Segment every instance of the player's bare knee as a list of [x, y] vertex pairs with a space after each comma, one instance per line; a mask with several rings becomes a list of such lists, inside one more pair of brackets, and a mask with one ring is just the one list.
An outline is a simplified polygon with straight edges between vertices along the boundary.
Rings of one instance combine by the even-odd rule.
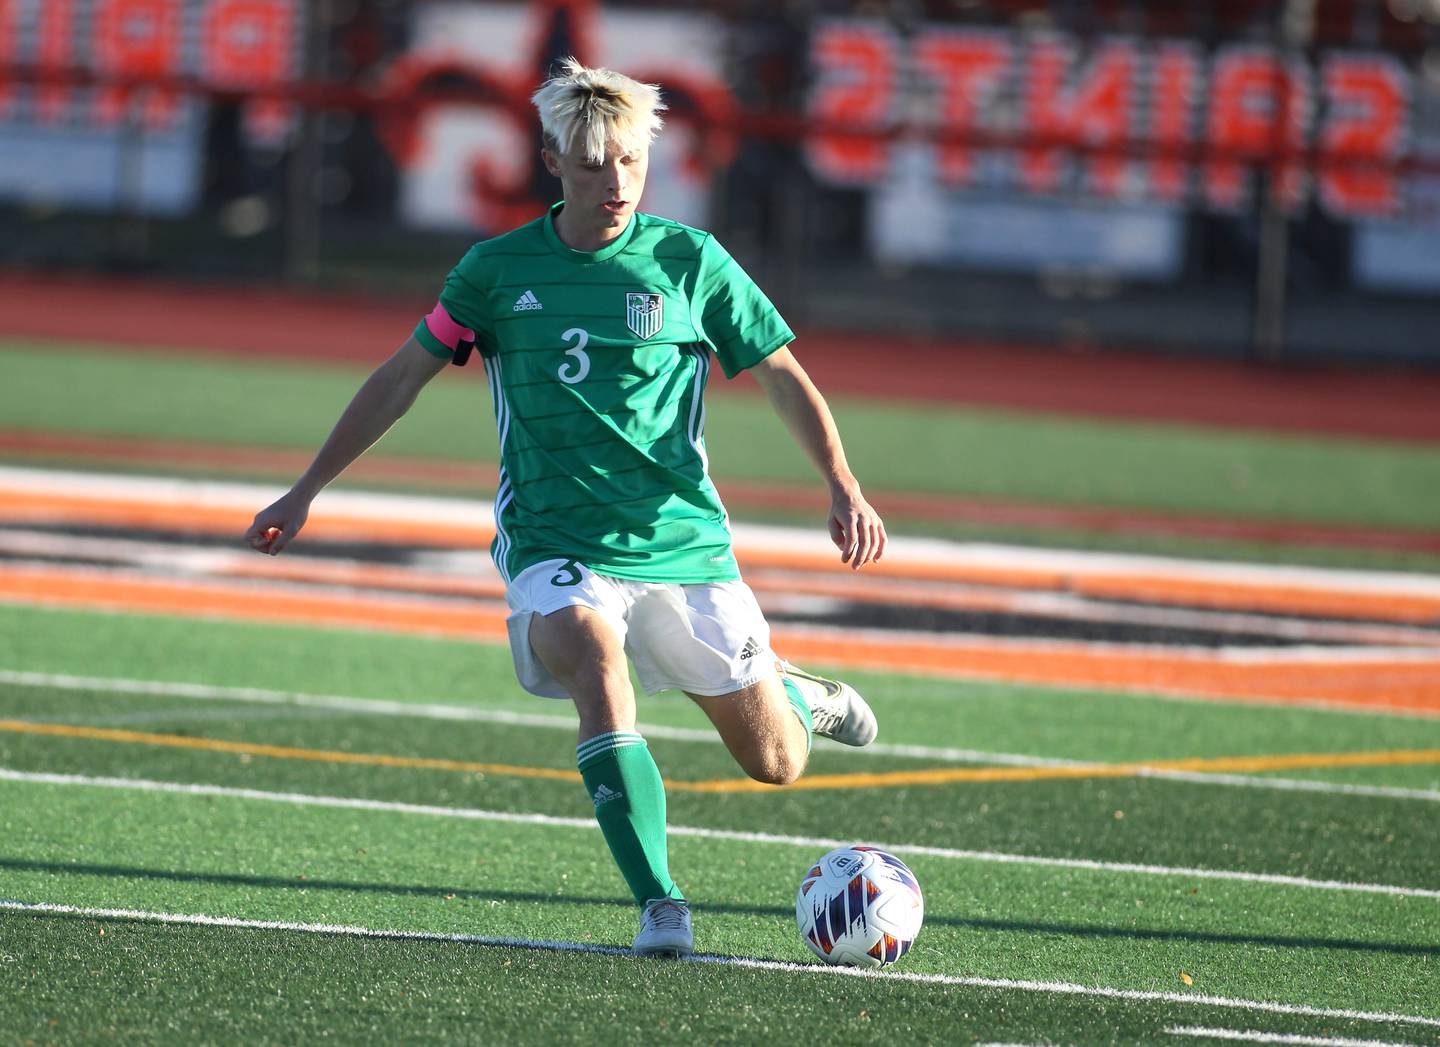
[[806, 760], [803, 754], [796, 754], [788, 747], [777, 744], [759, 748], [746, 760], [742, 762], [742, 767], [752, 779], [771, 785], [788, 785], [799, 779], [805, 768]]
[[598, 660], [575, 669], [563, 682], [570, 694], [579, 714], [582, 736], [616, 730], [633, 730], [636, 716], [635, 697], [626, 667], [610, 664], [608, 660]]

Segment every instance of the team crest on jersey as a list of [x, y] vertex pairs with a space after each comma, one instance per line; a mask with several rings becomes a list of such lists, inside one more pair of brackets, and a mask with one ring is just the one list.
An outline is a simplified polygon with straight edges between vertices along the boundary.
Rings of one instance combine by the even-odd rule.
[[626, 294], [626, 315], [628, 328], [641, 339], [647, 339], [658, 333], [663, 325], [663, 295], [656, 293], [632, 293]]

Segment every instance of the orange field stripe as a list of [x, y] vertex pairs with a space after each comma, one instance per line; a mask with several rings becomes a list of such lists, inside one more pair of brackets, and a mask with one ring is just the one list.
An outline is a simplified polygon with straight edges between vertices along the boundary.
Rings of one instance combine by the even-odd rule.
[[[990, 568], [983, 565], [890, 560], [867, 567], [865, 576], [916, 582], [942, 582], [1037, 591], [1054, 591], [1104, 599], [1117, 599], [1170, 605], [1364, 619], [1387, 622], [1424, 623], [1440, 620], [1440, 596], [1328, 590], [1309, 587], [1172, 577], [1158, 575], [1075, 573], [1057, 569]], [[0, 521], [15, 523], [71, 522], [161, 530], [183, 530], [235, 536], [236, 548], [252, 514], [218, 507], [186, 506], [107, 496], [59, 495], [10, 490], [0, 500]], [[487, 548], [495, 533], [492, 526], [478, 522], [472, 525], [402, 519], [378, 520], [320, 509], [311, 518], [306, 535], [323, 540], [354, 541], [476, 549]], [[844, 577], [852, 574], [834, 555], [781, 550], [738, 542], [737, 553], [746, 570], [778, 569]]]
[[218, 582], [185, 582], [49, 570], [0, 570], [0, 599], [48, 605], [328, 626], [363, 627], [397, 632], [496, 641], [507, 640], [504, 604], [472, 602], [443, 603], [419, 597], [299, 593], [282, 589]]
[[1387, 659], [1380, 655], [1364, 661], [1308, 661], [1302, 658], [1265, 662], [1229, 662], [1206, 652], [1137, 651], [1098, 647], [988, 644], [981, 639], [964, 645], [845, 637], [793, 628], [776, 631], [776, 647], [783, 647], [785, 657], [881, 671], [903, 671], [1104, 689], [1223, 698], [1324, 703], [1373, 709], [1440, 715], [1440, 658], [1420, 660]]
[[[0, 505], [0, 520], [9, 523], [71, 522], [168, 531], [180, 530], [215, 535], [234, 535], [237, 548], [244, 548], [241, 539], [254, 514], [218, 506], [190, 505], [103, 496], [43, 494], [6, 490]], [[400, 544], [422, 544], [462, 548], [487, 548], [495, 533], [492, 526], [398, 519], [380, 520], [332, 511], [318, 511], [312, 515], [304, 533], [315, 538], [338, 541], [356, 540]], [[265, 506], [256, 504], [255, 512]]]
[[[963, 642], [838, 634], [793, 627], [774, 630], [775, 645], [787, 658], [868, 669], [1219, 698], [1330, 703], [1378, 711], [1440, 715], [1440, 657], [1322, 661], [1301, 657], [1254, 662], [1225, 660], [1207, 652], [1147, 651], [1059, 644], [1005, 644], [976, 639]], [[507, 643], [506, 608], [502, 603], [454, 602], [400, 595], [306, 593], [237, 582], [187, 582], [53, 568], [0, 568], [0, 599], [29, 603], [330, 626], [360, 627]]]
[[[1023, 782], [1135, 777], [1169, 771], [1209, 773], [1259, 773], [1286, 770], [1310, 770], [1365, 767], [1430, 765], [1440, 763], [1440, 749], [1342, 753], [1283, 754], [1259, 756], [1204, 758], [1075, 766], [948, 768], [897, 772], [807, 776], [783, 788], [811, 790], [924, 786], [970, 783]], [[580, 783], [583, 777], [577, 771], [448, 759], [323, 750], [120, 729], [0, 719], [0, 731], [16, 733], [326, 763], [485, 774]], [[667, 780], [667, 791], [694, 793], [731, 793], [774, 792], [782, 788], [743, 777], [712, 780]]]

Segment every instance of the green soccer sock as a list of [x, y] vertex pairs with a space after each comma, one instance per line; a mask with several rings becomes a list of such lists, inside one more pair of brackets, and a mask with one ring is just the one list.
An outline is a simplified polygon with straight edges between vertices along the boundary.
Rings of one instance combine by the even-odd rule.
[[584, 741], [577, 747], [577, 761], [585, 785], [595, 806], [595, 815], [617, 864], [639, 905], [658, 897], [684, 898], [669, 873], [666, 834], [666, 801], [662, 778], [643, 737], [632, 732], [610, 732]]
[[793, 710], [800, 721], [806, 732], [807, 744], [807, 754], [813, 746], [813, 717], [809, 706], [798, 683], [782, 670], [781, 678]]

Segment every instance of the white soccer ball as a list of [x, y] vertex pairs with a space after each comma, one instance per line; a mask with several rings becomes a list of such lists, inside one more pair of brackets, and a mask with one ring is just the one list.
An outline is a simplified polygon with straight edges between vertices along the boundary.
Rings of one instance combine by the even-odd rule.
[[922, 925], [924, 914], [923, 896], [917, 879], [905, 864], [896, 857], [876, 847], [858, 845], [839, 848], [823, 856], [806, 874], [797, 896], [796, 915], [801, 935], [813, 952], [828, 964], [879, 968], [895, 962], [910, 949]]

